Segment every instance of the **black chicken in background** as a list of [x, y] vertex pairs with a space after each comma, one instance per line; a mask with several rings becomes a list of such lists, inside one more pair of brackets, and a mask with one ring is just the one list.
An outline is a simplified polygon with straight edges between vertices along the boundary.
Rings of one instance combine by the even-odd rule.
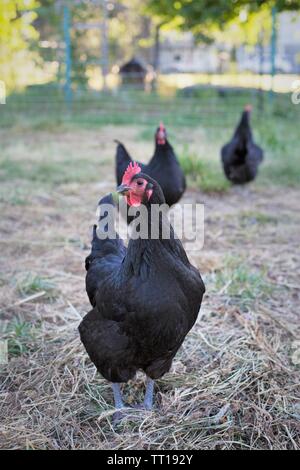
[[[197, 318], [205, 288], [198, 270], [190, 264], [181, 242], [176, 237], [165, 213], [159, 220], [159, 239], [144, 238], [130, 239], [127, 250], [118, 235], [106, 239], [102, 236], [107, 230], [107, 226], [101, 229], [102, 233], [94, 227], [91, 253], [86, 259], [86, 289], [93, 308], [84, 318], [79, 327], [80, 336], [90, 358], [101, 375], [112, 383], [115, 405], [119, 410], [125, 406], [123, 401], [119, 384], [128, 381], [134, 377], [137, 370], [142, 369], [147, 376], [147, 385], [143, 407], [152, 410], [154, 381], [169, 371], [174, 357]], [[130, 164], [125, 173], [116, 193], [104, 197], [100, 202], [100, 212], [99, 227], [107, 214], [107, 204], [113, 206], [116, 195], [124, 195], [129, 206], [140, 207], [142, 203], [146, 208], [146, 224], [151, 227], [151, 209], [165, 202], [161, 188], [155, 180], [143, 173], [137, 164]], [[169, 240], [162, 237], [163, 224], [168, 224], [170, 231]]]
[[251, 105], [247, 105], [244, 110], [239, 124], [236, 129], [232, 140], [222, 148], [221, 155], [225, 176], [234, 184], [244, 184], [254, 180], [257, 174], [259, 166], [263, 159], [263, 150], [254, 142], [250, 123], [250, 116], [252, 109]]
[[[142, 170], [142, 171], [157, 181], [164, 193], [166, 203], [171, 206], [179, 201], [183, 194], [186, 188], [186, 180], [173, 148], [167, 138], [166, 130], [162, 122], [155, 133], [155, 151], [153, 156], [148, 164], [138, 163]], [[116, 162], [116, 174], [117, 184], [120, 186], [124, 172], [129, 164], [133, 161], [122, 142], [117, 141]]]

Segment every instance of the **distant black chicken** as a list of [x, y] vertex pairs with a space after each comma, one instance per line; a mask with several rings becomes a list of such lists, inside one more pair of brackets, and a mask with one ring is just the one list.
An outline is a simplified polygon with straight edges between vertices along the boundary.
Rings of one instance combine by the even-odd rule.
[[251, 106], [249, 105], [245, 107], [245, 108], [240, 121], [236, 129], [232, 140], [221, 149], [221, 154], [224, 172], [229, 181], [235, 184], [244, 184], [254, 180], [257, 174], [259, 166], [263, 159], [263, 150], [257, 145], [254, 142], [250, 125], [250, 120]]
[[[86, 289], [93, 308], [84, 318], [79, 327], [80, 336], [90, 358], [98, 370], [108, 381], [112, 382], [116, 409], [124, 408], [119, 384], [133, 378], [137, 370], [142, 369], [147, 375], [147, 385], [144, 403], [146, 409], [152, 409], [153, 397], [154, 379], [158, 379], [170, 369], [174, 357], [197, 318], [205, 288], [198, 270], [190, 264], [181, 242], [176, 237], [165, 214], [159, 218], [159, 239], [130, 239], [127, 250], [113, 228], [109, 233], [107, 224], [100, 228], [108, 213], [107, 207], [113, 207], [117, 193], [125, 196], [128, 206], [141, 207], [142, 203], [146, 209], [144, 222], [150, 226], [152, 222], [151, 212], [159, 204], [164, 203], [164, 197], [161, 189], [157, 182], [140, 171], [138, 164], [130, 164], [116, 193], [108, 195], [100, 201], [100, 216], [98, 230], [94, 227], [91, 255], [86, 258]], [[170, 228], [169, 240], [162, 236], [165, 223]], [[104, 239], [108, 232], [109, 237]]]
[[[162, 123], [161, 123], [155, 134], [155, 151], [153, 156], [148, 164], [139, 163], [140, 166], [143, 172], [147, 174], [158, 182], [162, 189], [165, 197], [166, 203], [171, 206], [179, 201], [183, 194], [186, 188], [186, 180], [173, 148], [167, 138], [166, 130]], [[117, 185], [121, 184], [122, 179], [124, 172], [129, 164], [132, 160], [124, 145], [118, 141], [115, 141], [118, 143], [116, 155], [116, 173]]]

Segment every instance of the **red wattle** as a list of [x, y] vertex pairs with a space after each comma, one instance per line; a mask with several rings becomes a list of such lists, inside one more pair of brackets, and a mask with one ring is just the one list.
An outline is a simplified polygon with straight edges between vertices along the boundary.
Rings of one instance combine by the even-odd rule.
[[127, 202], [128, 205], [130, 206], [137, 207], [141, 205], [141, 197], [137, 195], [133, 194], [135, 193], [131, 193], [126, 196]]

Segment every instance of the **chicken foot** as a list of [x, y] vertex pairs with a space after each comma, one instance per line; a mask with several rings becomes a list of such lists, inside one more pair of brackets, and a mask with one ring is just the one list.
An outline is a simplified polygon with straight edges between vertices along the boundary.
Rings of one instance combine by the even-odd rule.
[[[126, 406], [123, 401], [120, 387], [119, 383], [112, 383], [112, 386], [116, 411], [113, 416], [113, 421], [114, 425], [118, 424], [124, 416], [124, 412], [123, 410]], [[154, 381], [147, 376], [146, 385], [146, 389], [143, 404], [135, 405], [134, 408], [143, 409], [147, 409], [145, 410], [151, 411], [153, 407], [154, 389]]]

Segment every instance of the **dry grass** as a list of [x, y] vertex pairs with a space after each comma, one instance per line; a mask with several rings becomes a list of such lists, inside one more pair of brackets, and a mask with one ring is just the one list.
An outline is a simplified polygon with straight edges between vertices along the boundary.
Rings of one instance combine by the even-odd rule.
[[[111, 426], [112, 396], [109, 384], [96, 373], [79, 340], [77, 326], [81, 318], [89, 309], [84, 283], [84, 260], [89, 248], [89, 228], [94, 221], [96, 204], [100, 196], [114, 185], [112, 167], [113, 137], [126, 138], [141, 160], [152, 151], [152, 143], [139, 140], [133, 128], [102, 128], [101, 131], [81, 131], [62, 134], [46, 132], [2, 135], [1, 140], [11, 161], [27, 163], [26, 177], [10, 166], [10, 178], [2, 184], [0, 243], [1, 247], [0, 308], [3, 336], [8, 339], [9, 363], [0, 369], [0, 447], [14, 449], [300, 449], [299, 334], [299, 276], [300, 272], [299, 237], [300, 218], [298, 209], [300, 190], [264, 188], [257, 186], [231, 189], [222, 196], [209, 196], [197, 191], [189, 191], [184, 198], [204, 202], [206, 209], [205, 247], [200, 253], [191, 252], [191, 258], [199, 267], [207, 285], [207, 292], [197, 324], [188, 336], [174, 363], [172, 371], [157, 382], [155, 412], [131, 410], [117, 430]], [[125, 394], [129, 403], [142, 399], [144, 377], [139, 376], [137, 380], [125, 386]], [[48, 179], [32, 178], [31, 159], [35, 166], [46, 162], [61, 168], [61, 173], [48, 166]], [[102, 153], [100, 165], [99, 147]]]

